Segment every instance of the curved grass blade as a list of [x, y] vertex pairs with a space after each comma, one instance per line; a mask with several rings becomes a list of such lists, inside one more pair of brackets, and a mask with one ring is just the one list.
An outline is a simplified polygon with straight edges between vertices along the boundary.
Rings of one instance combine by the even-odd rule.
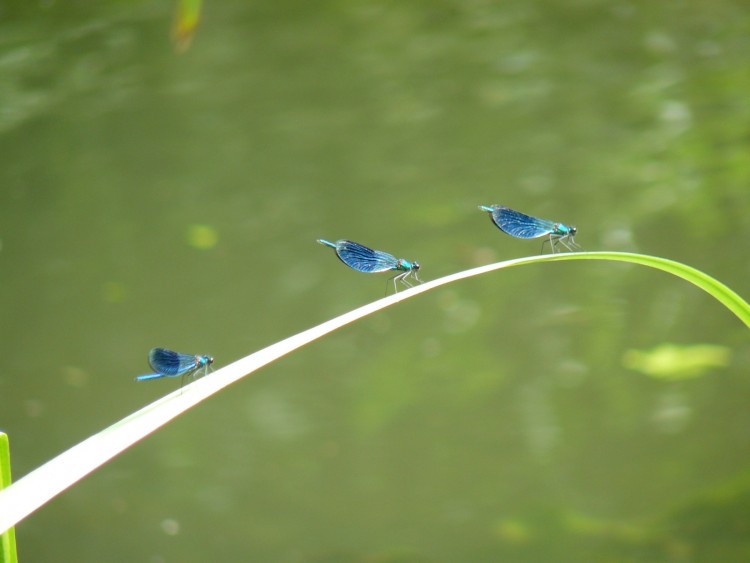
[[501, 269], [535, 263], [569, 260], [600, 260], [625, 262], [643, 265], [670, 273], [695, 285], [719, 301], [750, 329], [750, 305], [735, 292], [721, 282], [694, 268], [674, 261], [647, 255], [619, 252], [580, 252], [574, 253], [543, 255], [514, 259], [479, 267], [446, 276], [377, 300], [265, 348], [216, 371], [209, 377], [199, 379], [147, 406], [69, 449], [23, 477], [0, 493], [0, 534], [95, 469], [176, 417], [229, 385], [293, 351], [339, 328], [399, 302], [444, 285]]

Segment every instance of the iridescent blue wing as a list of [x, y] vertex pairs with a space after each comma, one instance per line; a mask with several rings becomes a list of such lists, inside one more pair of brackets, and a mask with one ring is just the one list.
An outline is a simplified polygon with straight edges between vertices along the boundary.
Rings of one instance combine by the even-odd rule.
[[153, 348], [149, 353], [149, 363], [155, 372], [169, 376], [175, 376], [197, 368], [199, 366], [199, 362], [195, 355], [185, 354], [178, 353], [164, 348]]
[[398, 261], [394, 256], [388, 253], [371, 249], [365, 246], [355, 242], [346, 240], [339, 240], [336, 244], [336, 252], [341, 261], [353, 269], [363, 272], [373, 273], [387, 271], [396, 268]]
[[492, 208], [492, 218], [497, 227], [506, 233], [515, 237], [527, 239], [540, 237], [556, 232], [557, 228], [555, 223], [548, 220], [536, 218], [499, 205]]

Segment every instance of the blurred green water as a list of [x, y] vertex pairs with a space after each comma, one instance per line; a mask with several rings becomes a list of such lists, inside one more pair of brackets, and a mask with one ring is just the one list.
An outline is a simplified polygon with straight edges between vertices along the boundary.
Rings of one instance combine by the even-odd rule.
[[[191, 49], [179, 56], [168, 42], [173, 6], [167, 3], [35, 4], [0, 7], [0, 331], [0, 427], [12, 436], [15, 477], [171, 389], [173, 381], [134, 384], [152, 345], [214, 355], [220, 365], [382, 295], [384, 280], [346, 269], [314, 240], [350, 238], [421, 262], [425, 279], [490, 261], [538, 252], [538, 245], [504, 237], [475, 206], [498, 203], [577, 225], [584, 249], [634, 250], [681, 260], [720, 278], [745, 297], [750, 229], [747, 72], [749, 10], [741, 2], [663, 3], [445, 1], [440, 2], [208, 3]], [[748, 335], [738, 321], [698, 290], [662, 274], [618, 265], [575, 263], [530, 267], [473, 280], [419, 298], [325, 339], [246, 380], [151, 437], [27, 519], [17, 530], [21, 561], [746, 561], [748, 553]], [[628, 350], [650, 350], [663, 343], [729, 347], [728, 366], [709, 368], [693, 379], [657, 380], [625, 366]]]

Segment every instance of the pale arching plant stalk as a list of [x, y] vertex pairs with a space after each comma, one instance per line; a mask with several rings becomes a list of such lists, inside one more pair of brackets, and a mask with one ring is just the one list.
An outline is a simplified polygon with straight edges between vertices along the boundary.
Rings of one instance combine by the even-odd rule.
[[640, 254], [616, 252], [578, 252], [518, 258], [471, 269], [433, 280], [358, 308], [279, 342], [232, 363], [160, 399], [94, 435], [52, 459], [0, 492], [0, 533], [5, 531], [92, 471], [171, 420], [225, 387], [283, 356], [343, 326], [404, 300], [447, 284], [504, 268], [540, 262], [571, 260], [597, 260], [631, 262], [662, 270], [684, 279], [704, 290], [719, 301], [739, 318], [746, 326], [750, 327], [750, 306], [739, 295], [717, 280], [689, 266], [666, 259]]

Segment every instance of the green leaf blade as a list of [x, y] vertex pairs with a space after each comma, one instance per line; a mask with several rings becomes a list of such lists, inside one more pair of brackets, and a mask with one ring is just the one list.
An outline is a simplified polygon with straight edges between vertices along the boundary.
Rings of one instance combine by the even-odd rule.
[[478, 267], [436, 279], [365, 305], [267, 347], [217, 370], [211, 374], [179, 389], [132, 414], [57, 456], [0, 492], [0, 533], [8, 529], [95, 469], [170, 421], [225, 387], [253, 373], [262, 367], [346, 325], [397, 303], [447, 284], [506, 268], [536, 263], [575, 260], [600, 260], [633, 263], [664, 271], [687, 281], [702, 289], [721, 303], [750, 329], [750, 305], [729, 287], [699, 270], [672, 260], [634, 253], [614, 252], [577, 252], [543, 255], [514, 259]]

